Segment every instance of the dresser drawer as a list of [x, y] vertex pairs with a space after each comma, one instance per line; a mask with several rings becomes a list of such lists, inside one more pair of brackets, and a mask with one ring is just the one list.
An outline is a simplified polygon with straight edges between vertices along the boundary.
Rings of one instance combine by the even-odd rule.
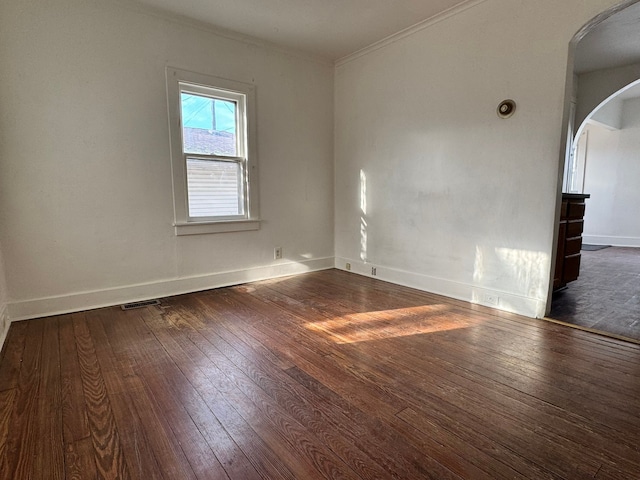
[[567, 219], [583, 219], [585, 212], [585, 203], [572, 203], [574, 202], [568, 204], [567, 215]]
[[581, 255], [577, 254], [578, 255], [566, 256], [565, 259], [562, 280], [564, 283], [568, 283], [577, 279], [579, 275]]
[[575, 220], [567, 222], [567, 227], [566, 236], [567, 238], [578, 237], [582, 235], [584, 222], [583, 220]]
[[580, 254], [581, 250], [582, 242], [582, 237], [573, 237], [566, 240], [564, 252], [563, 251], [564, 256], [570, 256]]

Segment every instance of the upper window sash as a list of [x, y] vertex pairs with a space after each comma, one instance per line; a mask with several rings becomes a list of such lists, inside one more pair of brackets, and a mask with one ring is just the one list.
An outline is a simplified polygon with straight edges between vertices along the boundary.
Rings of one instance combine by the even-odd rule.
[[[206, 87], [184, 82], [179, 82], [180, 96], [180, 112], [183, 112], [182, 94], [188, 94], [226, 102], [233, 102], [235, 106], [234, 118], [235, 136], [235, 142], [236, 148], [235, 155], [228, 155], [235, 157], [246, 158], [247, 142], [248, 138], [246, 109], [247, 101], [247, 95], [245, 94], [213, 87]], [[189, 153], [200, 154], [204, 152], [197, 152], [187, 151], [185, 147], [184, 131], [185, 127], [181, 114], [181, 127], [182, 149], [184, 153]], [[226, 156], [221, 154], [217, 154], [217, 156]]]

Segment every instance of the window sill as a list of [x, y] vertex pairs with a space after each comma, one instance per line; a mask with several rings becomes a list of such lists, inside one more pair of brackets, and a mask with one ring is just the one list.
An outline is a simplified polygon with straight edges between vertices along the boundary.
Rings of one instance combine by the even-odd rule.
[[174, 224], [176, 236], [208, 234], [246, 231], [259, 230], [260, 226], [260, 220], [257, 220], [238, 220], [214, 222], [200, 222], [178, 223]]

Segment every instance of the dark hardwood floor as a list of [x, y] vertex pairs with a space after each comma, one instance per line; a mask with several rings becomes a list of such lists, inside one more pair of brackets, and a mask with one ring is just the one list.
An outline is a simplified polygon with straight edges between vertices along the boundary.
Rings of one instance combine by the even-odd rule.
[[601, 250], [593, 251], [582, 251], [580, 275], [577, 280], [568, 284], [566, 289], [554, 293], [550, 318], [582, 327], [590, 328], [640, 341], [640, 248], [609, 247]]
[[312, 479], [640, 479], [640, 346], [551, 323], [518, 317], [335, 270], [163, 299], [162, 305], [123, 312], [117, 307], [12, 324], [0, 362], [0, 478], [8, 479]]

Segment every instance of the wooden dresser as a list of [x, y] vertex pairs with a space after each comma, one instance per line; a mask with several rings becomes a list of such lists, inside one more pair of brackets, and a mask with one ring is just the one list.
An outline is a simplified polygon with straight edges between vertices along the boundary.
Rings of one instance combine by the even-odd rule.
[[556, 261], [553, 286], [555, 290], [565, 287], [568, 283], [577, 279], [579, 275], [581, 255], [582, 235], [584, 222], [585, 204], [585, 200], [591, 196], [588, 194], [568, 194], [564, 193], [562, 197], [562, 204], [561, 209]]

